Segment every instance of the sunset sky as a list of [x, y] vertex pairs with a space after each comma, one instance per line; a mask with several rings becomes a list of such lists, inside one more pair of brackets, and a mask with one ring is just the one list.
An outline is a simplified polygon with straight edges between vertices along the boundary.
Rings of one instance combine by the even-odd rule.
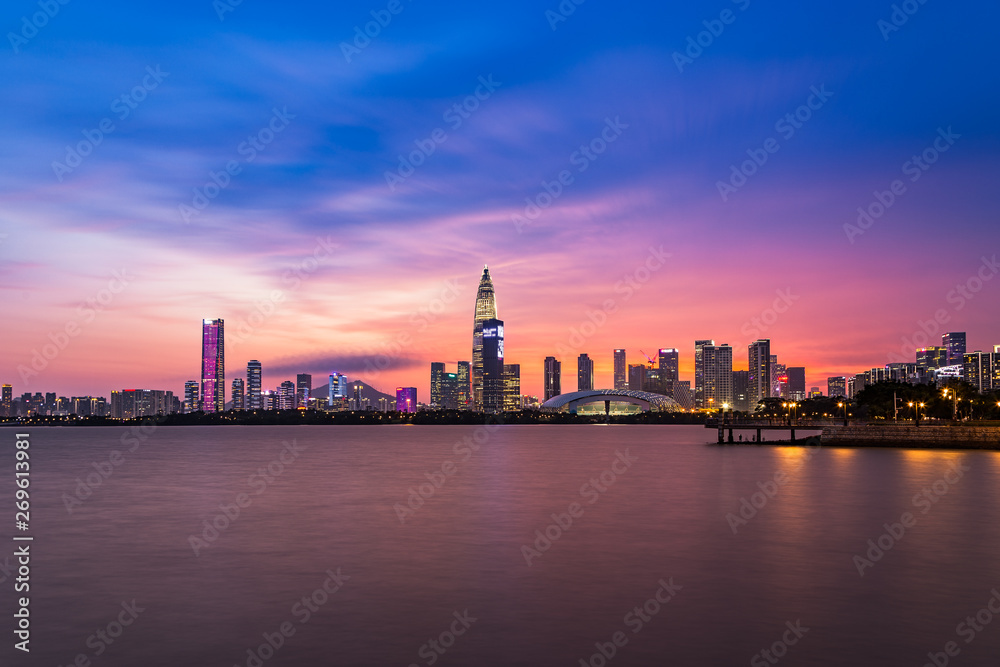
[[[612, 386], [612, 349], [624, 346], [633, 364], [662, 346], [681, 349], [681, 379], [693, 379], [694, 339], [733, 344], [735, 368], [747, 368], [746, 343], [767, 336], [781, 363], [807, 367], [807, 387], [886, 363], [947, 331], [967, 331], [971, 351], [1000, 344], [998, 316], [1000, 57], [995, 46], [1000, 7], [993, 2], [927, 2], [895, 29], [891, 2], [765, 3], [754, 0], [670, 3], [586, 1], [563, 17], [557, 1], [492, 3], [384, 1], [322, 3], [178, 2], [155, 8], [129, 2], [68, 2], [38, 30], [24, 28], [40, 5], [16, 0], [4, 4], [0, 167], [0, 380], [24, 391], [101, 396], [128, 387], [183, 391], [183, 381], [199, 377], [201, 319], [226, 319], [227, 381], [244, 375], [248, 359], [262, 361], [266, 389], [308, 371], [319, 387], [334, 370], [388, 392], [409, 384], [427, 401], [430, 361], [470, 360], [475, 292], [484, 263], [489, 265], [506, 329], [507, 362], [521, 364], [522, 393], [540, 395], [543, 358], [554, 354], [563, 361], [563, 390], [575, 390], [576, 354], [595, 358], [598, 387]], [[867, 229], [848, 227], [885, 192], [895, 200]], [[745, 182], [722, 193], [718, 184], [751, 157]], [[64, 344], [35, 375], [24, 374], [44, 346]], [[381, 18], [375, 38], [355, 42], [356, 31]], [[549, 205], [527, 218], [526, 198]], [[926, 152], [933, 165], [908, 162]], [[921, 322], [938, 334], [921, 339]]]

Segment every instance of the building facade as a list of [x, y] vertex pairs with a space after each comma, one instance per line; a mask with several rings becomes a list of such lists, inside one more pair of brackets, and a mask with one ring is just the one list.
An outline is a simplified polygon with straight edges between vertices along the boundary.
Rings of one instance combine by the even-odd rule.
[[231, 399], [231, 409], [241, 411], [245, 410], [245, 384], [243, 378], [234, 378], [232, 382]]
[[502, 412], [504, 403], [504, 321], [495, 318], [491, 318], [483, 321], [482, 332], [482, 391], [482, 404], [481, 411], [492, 413]]
[[548, 400], [553, 397], [561, 394], [561, 362], [554, 357], [549, 356], [544, 359], [544, 383], [543, 402]]
[[207, 413], [214, 412], [223, 412], [225, 408], [225, 374], [224, 351], [224, 319], [203, 319], [202, 342], [201, 408]]
[[415, 413], [417, 409], [417, 391], [415, 387], [396, 387], [396, 412]]
[[246, 399], [247, 409], [254, 410], [265, 409], [262, 400], [262, 366], [260, 361], [256, 360], [250, 360], [247, 365]]
[[588, 354], [583, 353], [578, 356], [578, 391], [589, 391], [594, 389], [594, 368], [593, 363]]
[[484, 267], [477, 294], [474, 317], [472, 363], [472, 375], [471, 380], [473, 409], [480, 411], [484, 410], [483, 385], [484, 362], [483, 357], [483, 333], [484, 323], [489, 320], [498, 318], [495, 293], [488, 267]]
[[628, 385], [626, 355], [626, 349], [614, 349], [614, 356], [613, 365], [614, 371], [614, 387], [616, 390], [627, 389]]
[[760, 400], [771, 396], [771, 364], [770, 339], [759, 339], [748, 345], [749, 396], [751, 403], [751, 410], [755, 410]]

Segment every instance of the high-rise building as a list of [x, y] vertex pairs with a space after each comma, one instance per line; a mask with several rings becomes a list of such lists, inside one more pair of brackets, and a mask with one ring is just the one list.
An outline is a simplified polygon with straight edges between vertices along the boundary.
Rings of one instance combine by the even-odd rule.
[[473, 340], [472, 373], [472, 387], [473, 409], [480, 411], [484, 410], [483, 385], [484, 362], [483, 357], [483, 333], [484, 323], [488, 320], [498, 318], [495, 293], [488, 267], [484, 267], [477, 294], [474, 317]]
[[594, 371], [593, 362], [585, 352], [578, 356], [578, 391], [589, 391], [594, 389]]
[[296, 383], [296, 408], [308, 408], [309, 401], [311, 396], [312, 388], [312, 378], [311, 374], [297, 374]]
[[756, 410], [757, 404], [763, 399], [771, 396], [771, 364], [770, 339], [758, 339], [748, 345], [749, 393], [751, 404], [751, 411]]
[[964, 363], [964, 356], [966, 352], [966, 332], [950, 332], [942, 335], [942, 346], [947, 349], [948, 360], [947, 365], [955, 365]]
[[733, 405], [732, 379], [733, 365], [732, 348], [727, 344], [717, 346], [713, 344], [703, 344], [700, 349], [701, 357], [703, 386], [702, 390], [703, 408], [718, 409]]
[[504, 321], [495, 318], [491, 318], [483, 321], [481, 334], [482, 338], [482, 411], [489, 413], [502, 412], [504, 403], [504, 383], [503, 379], [504, 365]]
[[614, 349], [614, 387], [616, 390], [627, 389], [628, 385], [626, 354], [626, 349]]
[[679, 351], [675, 348], [661, 348], [658, 354], [658, 367], [660, 382], [662, 386], [663, 393], [672, 397], [673, 387], [674, 383], [679, 380]]
[[265, 409], [262, 400], [262, 366], [260, 361], [256, 360], [250, 360], [247, 365], [247, 380], [246, 384], [247, 392], [247, 409], [254, 410]]
[[738, 370], [732, 372], [732, 391], [733, 399], [732, 408], [737, 411], [747, 412], [751, 410], [749, 394], [749, 371]]
[[232, 399], [231, 409], [235, 411], [237, 410], [241, 411], [245, 409], [245, 384], [243, 378], [234, 378], [232, 382], [231, 400]]
[[417, 391], [415, 387], [396, 387], [396, 411], [400, 412], [413, 413], [417, 412]]
[[827, 394], [830, 398], [841, 397], [847, 397], [847, 378], [844, 376], [836, 376], [834, 377], [828, 377], [828, 389]]
[[296, 384], [288, 380], [281, 383], [276, 392], [278, 396], [278, 410], [292, 410], [296, 408]]
[[647, 367], [643, 364], [632, 364], [628, 366], [628, 389], [635, 391], [644, 391], [647, 384]]
[[225, 408], [225, 375], [224, 352], [224, 321], [220, 319], [203, 319], [202, 346], [202, 364], [201, 387], [202, 408], [206, 413], [215, 412], [223, 412]]
[[471, 364], [467, 361], [459, 361], [457, 364], [457, 382], [456, 397], [458, 409], [466, 410], [471, 407]]
[[916, 351], [916, 363], [919, 370], [926, 374], [927, 371], [938, 369], [949, 365], [949, 352], [947, 347], [943, 346], [934, 346], [930, 347], [918, 348]]
[[521, 409], [520, 392], [520, 364], [504, 364], [503, 376], [504, 388], [504, 411], [513, 411]]
[[201, 405], [199, 395], [199, 382], [195, 380], [190, 380], [185, 383], [183, 409], [184, 413], [192, 413], [201, 410]]
[[675, 382], [673, 399], [684, 409], [689, 410], [694, 408], [694, 399], [690, 381], [685, 381], [679, 380]]
[[544, 359], [544, 383], [543, 402], [561, 394], [561, 362], [554, 357], [549, 356]]
[[445, 409], [453, 410], [458, 409], [458, 377], [457, 373], [443, 373], [441, 379], [441, 391], [440, 406]]
[[704, 369], [702, 349], [706, 346], [714, 346], [714, 340], [695, 340], [695, 377], [694, 398], [696, 408], [708, 407], [705, 404], [704, 379]]
[[356, 382], [353, 387], [353, 397], [351, 400], [351, 408], [354, 410], [362, 410], [364, 401], [363, 392], [363, 386], [360, 382]]
[[348, 391], [347, 386], [346, 377], [339, 373], [335, 372], [330, 374], [329, 378], [328, 395], [328, 407], [333, 407], [342, 405], [347, 396]]
[[431, 362], [430, 377], [430, 403], [431, 407], [439, 408], [443, 407], [442, 379], [445, 372], [445, 364], [441, 362]]
[[986, 353], [979, 351], [963, 354], [963, 376], [965, 380], [977, 388], [980, 393], [987, 393], [993, 390], [994, 368], [995, 359], [999, 356], [994, 353]]
[[788, 398], [794, 401], [803, 401], [806, 397], [806, 390], [805, 367], [788, 367], [786, 373], [788, 380]]
[[2, 393], [0, 393], [0, 416], [7, 417], [13, 416], [13, 401], [12, 384], [2, 384]]

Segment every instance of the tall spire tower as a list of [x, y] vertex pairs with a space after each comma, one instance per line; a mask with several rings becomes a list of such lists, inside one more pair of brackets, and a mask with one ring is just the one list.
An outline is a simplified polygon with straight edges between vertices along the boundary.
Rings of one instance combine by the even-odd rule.
[[484, 266], [484, 270], [482, 275], [477, 294], [474, 319], [472, 367], [472, 388], [474, 408], [477, 412], [483, 410], [483, 323], [487, 320], [498, 318], [497, 313], [495, 293], [488, 266]]

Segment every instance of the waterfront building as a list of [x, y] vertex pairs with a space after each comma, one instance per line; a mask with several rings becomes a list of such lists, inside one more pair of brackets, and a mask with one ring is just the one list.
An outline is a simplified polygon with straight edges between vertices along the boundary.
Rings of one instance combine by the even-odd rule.
[[473, 409], [480, 411], [484, 410], [483, 385], [484, 362], [483, 357], [483, 330], [485, 321], [498, 318], [495, 293], [488, 267], [484, 267], [477, 293], [474, 317], [472, 363], [472, 389]]
[[203, 319], [202, 342], [201, 407], [207, 413], [225, 411], [225, 374], [224, 351], [224, 319]]
[[543, 402], [548, 400], [553, 397], [561, 394], [561, 362], [554, 357], [549, 356], [544, 359], [544, 398]]

